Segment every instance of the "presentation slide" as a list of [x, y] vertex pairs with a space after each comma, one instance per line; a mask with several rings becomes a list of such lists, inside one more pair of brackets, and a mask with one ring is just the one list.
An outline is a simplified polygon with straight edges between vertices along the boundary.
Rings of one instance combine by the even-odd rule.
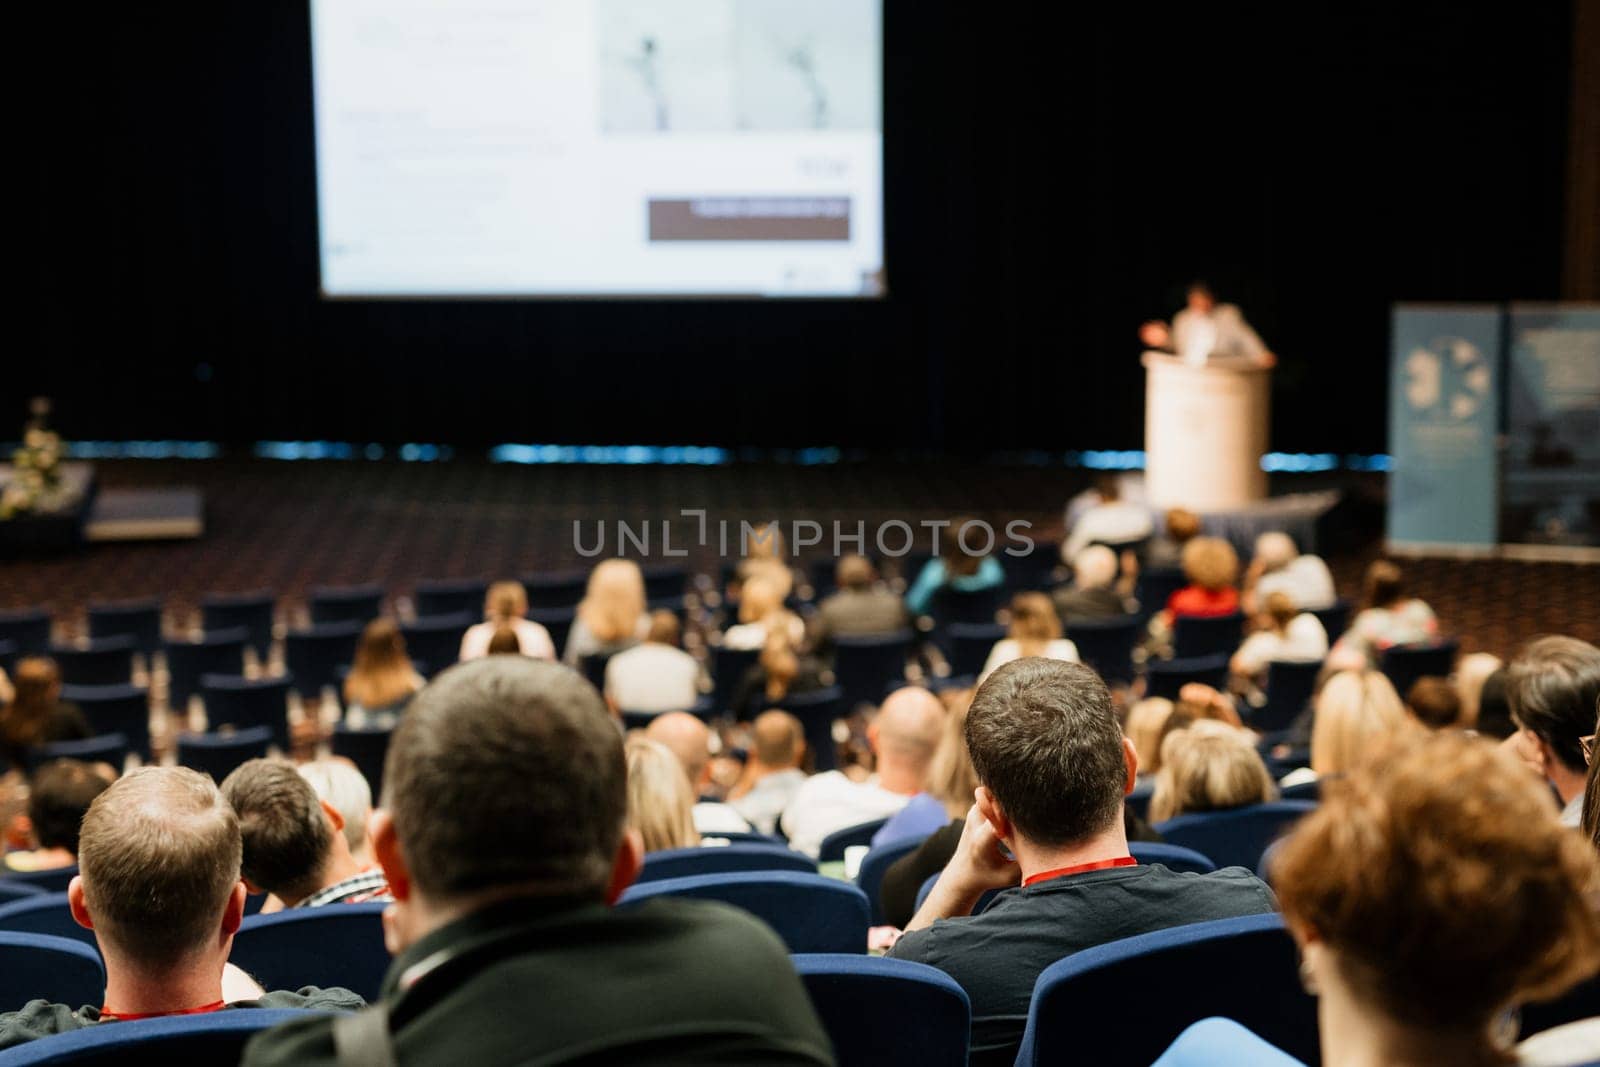
[[329, 297], [876, 297], [884, 294], [882, 147], [882, 0], [312, 0], [321, 286]]

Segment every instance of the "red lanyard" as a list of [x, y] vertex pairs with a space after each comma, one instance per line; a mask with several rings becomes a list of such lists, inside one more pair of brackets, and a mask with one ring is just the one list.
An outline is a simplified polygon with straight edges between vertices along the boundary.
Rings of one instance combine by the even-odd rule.
[[1022, 882], [1024, 888], [1039, 882], [1096, 870], [1132, 866], [1138, 863], [1132, 855], [1035, 873]]
[[100, 1012], [100, 1021], [130, 1021], [161, 1017], [194, 1015], [210, 1013], [222, 1010], [225, 1006], [225, 1000], [218, 1000], [212, 1003], [196, 1007], [166, 1012], [134, 1013], [114, 1013], [107, 1007], [103, 1006]]

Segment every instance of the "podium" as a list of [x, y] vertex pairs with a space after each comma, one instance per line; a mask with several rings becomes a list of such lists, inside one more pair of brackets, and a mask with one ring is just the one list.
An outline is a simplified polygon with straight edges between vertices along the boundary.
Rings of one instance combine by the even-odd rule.
[[1266, 498], [1268, 481], [1259, 461], [1267, 449], [1270, 418], [1270, 369], [1246, 360], [1211, 360], [1198, 365], [1166, 353], [1146, 352], [1142, 361], [1147, 370], [1146, 440], [1146, 492], [1149, 503], [1160, 508], [1181, 507], [1203, 513], [1241, 508]]

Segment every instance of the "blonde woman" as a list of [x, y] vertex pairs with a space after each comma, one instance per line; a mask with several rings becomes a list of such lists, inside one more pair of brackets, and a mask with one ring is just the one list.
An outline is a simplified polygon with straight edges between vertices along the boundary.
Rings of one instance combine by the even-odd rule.
[[963, 819], [973, 804], [975, 792], [979, 784], [965, 740], [965, 723], [975, 690], [968, 689], [942, 695], [947, 713], [941, 738], [927, 772], [923, 790], [917, 794], [873, 836], [872, 847], [913, 838], [924, 838], [955, 820]]
[[578, 667], [585, 655], [617, 652], [635, 645], [646, 636], [649, 626], [642, 573], [635, 562], [623, 559], [608, 559], [598, 564], [590, 574], [585, 595], [577, 608], [576, 617], [568, 637], [562, 659], [568, 666]]
[[523, 655], [546, 660], [555, 660], [556, 654], [550, 634], [545, 627], [526, 618], [528, 603], [526, 591], [519, 581], [500, 581], [492, 584], [487, 592], [484, 608], [484, 621], [469, 628], [463, 636], [459, 657], [463, 661], [479, 658], [489, 654], [494, 635], [502, 629], [509, 629], [514, 633], [518, 651]]
[[769, 632], [779, 630], [787, 636], [791, 644], [798, 647], [803, 643], [805, 635], [804, 623], [784, 606], [785, 594], [782, 586], [767, 575], [757, 575], [746, 580], [743, 584], [738, 609], [739, 622], [724, 633], [722, 643], [726, 648], [748, 650], [764, 648]]
[[1347, 774], [1360, 764], [1372, 748], [1386, 736], [1405, 732], [1413, 725], [1399, 696], [1386, 676], [1376, 670], [1340, 672], [1329, 678], [1315, 699], [1310, 768], [1295, 771], [1281, 781], [1285, 786], [1328, 776]]
[[1053, 602], [1046, 594], [1036, 592], [1018, 593], [1011, 602], [1008, 635], [993, 646], [978, 680], [980, 684], [995, 670], [1007, 663], [1026, 657], [1039, 657], [1076, 663], [1079, 658], [1075, 644], [1062, 636], [1062, 627]]
[[1161, 742], [1166, 733], [1166, 726], [1175, 709], [1174, 703], [1169, 699], [1158, 697], [1149, 697], [1135, 703], [1128, 711], [1124, 727], [1124, 734], [1133, 743], [1138, 761], [1138, 777], [1143, 779], [1159, 771]]
[[698, 846], [701, 840], [693, 821], [694, 798], [692, 788], [682, 764], [672, 752], [662, 744], [639, 735], [629, 737], [625, 745], [627, 772], [627, 825], [641, 834], [645, 853]]
[[358, 644], [354, 661], [343, 687], [347, 724], [356, 727], [393, 727], [411, 699], [426, 683], [416, 671], [408, 655], [403, 635], [392, 620], [380, 617], [367, 625]]
[[1204, 719], [1168, 735], [1161, 744], [1161, 765], [1148, 811], [1153, 824], [1184, 814], [1230, 809], [1276, 800], [1277, 792], [1267, 768], [1248, 734], [1221, 723]]

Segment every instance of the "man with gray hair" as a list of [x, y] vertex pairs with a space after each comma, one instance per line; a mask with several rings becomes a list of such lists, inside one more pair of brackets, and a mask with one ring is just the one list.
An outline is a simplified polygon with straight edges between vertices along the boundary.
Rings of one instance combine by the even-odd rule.
[[1118, 555], [1106, 545], [1096, 544], [1083, 549], [1072, 560], [1073, 580], [1070, 586], [1062, 586], [1053, 591], [1052, 599], [1063, 624], [1121, 617], [1128, 613], [1126, 604], [1115, 588], [1118, 575]]
[[1300, 553], [1293, 539], [1286, 532], [1269, 531], [1257, 537], [1253, 558], [1245, 574], [1243, 606], [1248, 615], [1259, 611], [1268, 595], [1282, 591], [1301, 611], [1316, 611], [1333, 606], [1338, 601], [1334, 581], [1326, 562], [1314, 555]]

